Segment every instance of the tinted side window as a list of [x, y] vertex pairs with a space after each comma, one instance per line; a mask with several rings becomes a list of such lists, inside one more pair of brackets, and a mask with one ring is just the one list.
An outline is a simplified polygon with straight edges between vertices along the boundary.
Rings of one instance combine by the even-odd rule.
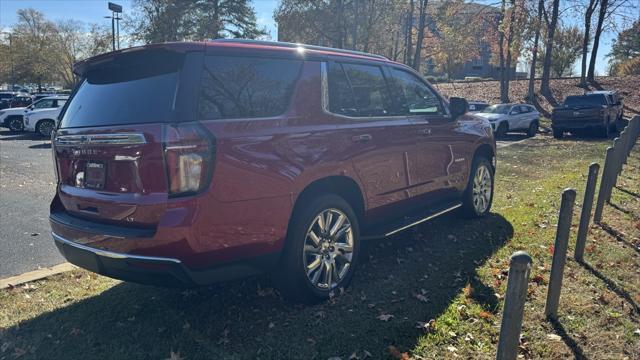
[[441, 103], [437, 95], [422, 81], [413, 74], [403, 70], [392, 68], [391, 73], [399, 93], [399, 102], [400, 107], [398, 110], [400, 115], [423, 114], [443, 114]]
[[47, 108], [51, 108], [55, 106], [54, 105], [55, 100], [53, 99], [44, 99], [35, 104], [34, 108], [39, 109]]
[[388, 88], [380, 66], [343, 63], [342, 65], [350, 84], [357, 113], [361, 117], [388, 116], [391, 108], [390, 98]]
[[265, 117], [276, 116], [284, 113], [288, 106], [302, 63], [301, 61], [291, 60], [256, 58], [216, 56], [207, 56], [205, 61], [198, 108], [199, 118], [204, 119], [219, 119]]
[[328, 64], [328, 79], [329, 111], [335, 114], [339, 114], [354, 117], [359, 115], [355, 105], [353, 93], [348, 80], [341, 64], [332, 62]]
[[522, 106], [518, 107], [520, 108], [520, 113], [526, 113], [531, 112], [531, 108], [530, 108], [527, 106], [522, 105]]

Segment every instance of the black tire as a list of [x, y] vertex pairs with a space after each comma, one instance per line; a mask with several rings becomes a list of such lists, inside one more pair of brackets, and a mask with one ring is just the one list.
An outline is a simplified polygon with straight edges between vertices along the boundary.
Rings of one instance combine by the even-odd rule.
[[537, 134], [539, 126], [537, 120], [531, 122], [527, 131], [527, 136], [529, 137], [533, 137]]
[[[338, 293], [340, 288], [345, 288], [349, 285], [357, 266], [360, 244], [358, 219], [350, 205], [342, 198], [333, 194], [323, 194], [314, 198], [302, 199], [301, 207], [297, 205], [288, 229], [285, 246], [278, 266], [273, 273], [273, 279], [276, 286], [287, 300], [295, 302], [313, 303], [325, 300]], [[310, 278], [316, 272], [310, 272], [308, 276], [305, 263], [310, 255], [304, 252], [306, 242], [312, 237], [308, 237], [308, 230], [316, 229], [318, 216], [324, 212], [332, 209], [339, 211], [346, 216], [351, 225], [352, 247], [351, 260], [345, 274], [334, 284], [330, 281], [314, 284]], [[318, 267], [316, 271], [322, 270], [320, 277], [326, 274], [324, 260], [330, 261], [331, 255], [317, 255], [316, 259], [312, 263], [318, 260], [322, 262]], [[322, 288], [318, 286], [331, 283], [328, 288]], [[335, 242], [325, 242], [334, 250], [330, 244], [335, 244]], [[324, 251], [317, 245], [318, 252]], [[339, 263], [334, 258], [334, 264]], [[336, 248], [335, 252], [341, 251]]]
[[[52, 120], [41, 120], [36, 126], [35, 130], [37, 134], [43, 137], [51, 137], [51, 132], [54, 128], [56, 123]], [[48, 131], [50, 129], [51, 131]]]
[[562, 139], [564, 135], [564, 131], [559, 129], [553, 128], [553, 137], [556, 139]]
[[[495, 172], [491, 164], [489, 159], [478, 155], [473, 161], [467, 187], [463, 195], [461, 211], [463, 216], [469, 218], [474, 218], [483, 217], [489, 214], [492, 205], [494, 189], [494, 174]], [[490, 182], [489, 197], [486, 208], [482, 210], [475, 206], [474, 187], [474, 181], [480, 168], [484, 168], [490, 177]]]
[[508, 126], [506, 122], [501, 122], [498, 126], [497, 130], [496, 131], [496, 138], [501, 138], [505, 136], [508, 131]]
[[20, 132], [24, 130], [23, 118], [20, 116], [10, 116], [7, 120], [6, 122], [9, 129], [14, 132]]

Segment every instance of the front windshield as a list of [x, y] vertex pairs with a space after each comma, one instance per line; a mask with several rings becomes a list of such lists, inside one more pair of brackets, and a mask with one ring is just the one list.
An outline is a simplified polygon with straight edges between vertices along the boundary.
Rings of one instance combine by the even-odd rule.
[[502, 114], [508, 114], [510, 109], [511, 109], [511, 105], [492, 105], [480, 111], [483, 113]]

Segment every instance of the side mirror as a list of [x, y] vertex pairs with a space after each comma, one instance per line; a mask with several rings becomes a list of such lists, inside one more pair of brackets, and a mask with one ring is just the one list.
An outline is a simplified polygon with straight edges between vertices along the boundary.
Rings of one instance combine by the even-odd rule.
[[463, 98], [457, 97], [451, 97], [449, 100], [451, 115], [452, 115], [452, 119], [456, 119], [467, 112], [469, 107], [467, 100]]

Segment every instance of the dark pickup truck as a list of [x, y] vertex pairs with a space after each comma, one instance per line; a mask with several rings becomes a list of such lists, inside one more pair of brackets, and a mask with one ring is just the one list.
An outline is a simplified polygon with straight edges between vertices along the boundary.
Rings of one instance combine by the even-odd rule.
[[621, 104], [612, 102], [612, 97], [606, 92], [596, 92], [583, 95], [572, 96], [568, 96], [565, 100], [562, 106], [554, 108], [552, 114], [552, 122], [553, 136], [561, 139], [566, 131], [571, 131], [589, 129], [595, 129], [601, 137], [608, 138], [610, 131], [615, 131], [616, 124], [621, 116]]

